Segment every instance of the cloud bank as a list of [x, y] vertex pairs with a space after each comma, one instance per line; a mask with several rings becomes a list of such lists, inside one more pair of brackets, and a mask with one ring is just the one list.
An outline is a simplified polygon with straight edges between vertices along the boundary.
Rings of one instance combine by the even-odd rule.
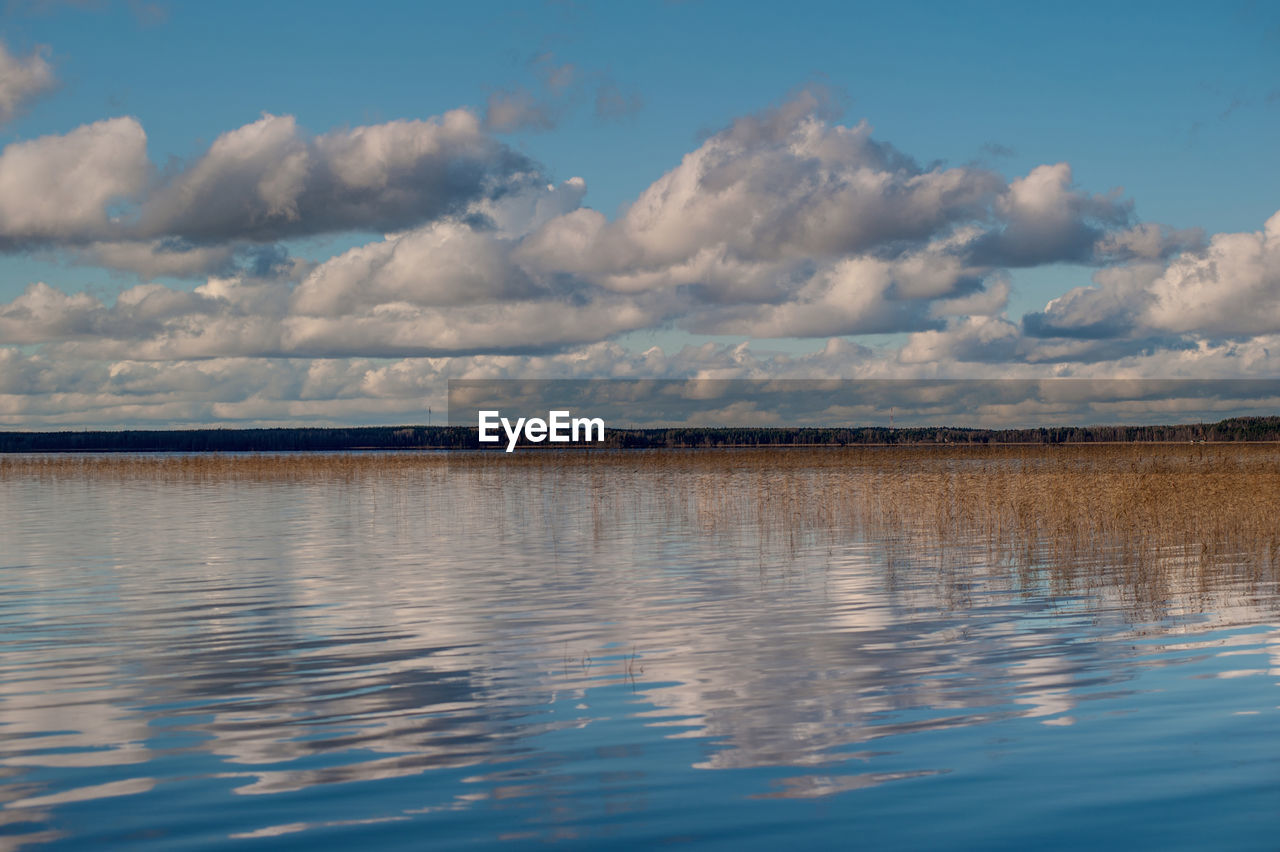
[[[543, 168], [493, 136], [502, 121], [460, 109], [435, 118], [308, 133], [292, 117], [270, 115], [219, 136], [201, 156], [166, 170], [151, 165], [142, 124], [126, 116], [11, 145], [0, 152], [0, 249], [42, 248], [74, 262], [134, 271], [144, 281], [111, 299], [35, 281], [0, 311], [0, 422], [12, 424], [415, 419], [450, 375], [770, 377], [1268, 375], [1280, 322], [1280, 213], [1253, 233], [1211, 235], [1137, 220], [1130, 199], [1078, 188], [1069, 163], [1046, 163], [1010, 180], [981, 166], [924, 165], [876, 136], [868, 123], [840, 124], [819, 95], [803, 93], [775, 108], [741, 118], [692, 149], [613, 220], [584, 205], [587, 187], [580, 177], [553, 183]], [[1009, 270], [1061, 263], [1093, 269], [1093, 280], [1023, 317], [1008, 316]], [[613, 341], [624, 334], [672, 329], [740, 338], [739, 344], [637, 353]], [[293, 260], [280, 242], [327, 234], [363, 234], [365, 242], [317, 262]], [[813, 338], [809, 357], [769, 353], [769, 338]], [[894, 344], [868, 347], [848, 338], [876, 332], [901, 336]], [[194, 287], [153, 283], [155, 277], [196, 278]]]

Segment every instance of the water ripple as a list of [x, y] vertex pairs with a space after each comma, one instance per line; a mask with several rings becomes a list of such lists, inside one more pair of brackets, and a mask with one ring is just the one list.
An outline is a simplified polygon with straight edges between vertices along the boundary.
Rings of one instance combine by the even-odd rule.
[[[125, 848], [280, 843], [300, 835], [318, 842], [406, 847], [536, 839], [571, 844], [672, 839], [770, 847], [781, 837], [816, 843], [854, 831], [888, 849], [960, 846], [981, 802], [1002, 801], [1003, 815], [989, 826], [993, 845], [1024, 846], [1052, 835], [1062, 846], [1136, 838], [1142, 825], [1192, 807], [1201, 822], [1161, 836], [1169, 849], [1216, 839], [1236, 848], [1265, 848], [1278, 827], [1273, 796], [1280, 773], [1280, 587], [1268, 572], [1194, 569], [1172, 556], [1151, 568], [1089, 551], [1067, 557], [1042, 543], [1015, 560], [972, 531], [945, 541], [903, 528], [855, 531], [830, 518], [762, 511], [734, 474], [646, 472], [627, 463], [603, 478], [599, 466], [500, 475], [484, 465], [331, 479], [0, 477], [0, 848]], [[789, 471], [828, 489], [831, 471]], [[1095, 824], [1078, 816], [1103, 805], [1112, 816]], [[910, 803], [926, 798], [929, 819], [912, 819]]]

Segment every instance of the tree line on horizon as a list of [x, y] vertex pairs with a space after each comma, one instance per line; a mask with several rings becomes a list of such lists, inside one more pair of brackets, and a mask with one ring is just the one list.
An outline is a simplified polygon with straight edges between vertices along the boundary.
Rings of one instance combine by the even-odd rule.
[[[1236, 417], [1213, 423], [1132, 426], [1126, 425], [992, 429], [950, 427], [679, 427], [606, 430], [606, 441], [588, 446], [621, 449], [891, 445], [940, 445], [1280, 441], [1279, 417]], [[0, 432], [0, 452], [291, 452], [494, 449], [493, 445], [479, 445], [474, 426], [397, 426], [381, 427], [215, 428], [210, 429], [28, 432], [20, 431]]]

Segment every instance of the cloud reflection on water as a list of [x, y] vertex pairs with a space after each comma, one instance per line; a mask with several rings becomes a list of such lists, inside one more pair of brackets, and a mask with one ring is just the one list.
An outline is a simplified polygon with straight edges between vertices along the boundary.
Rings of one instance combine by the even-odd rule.
[[[990, 541], [963, 534], [939, 546], [919, 530], [884, 536], [776, 498], [801, 484], [820, 490], [831, 471], [799, 468], [752, 478], [739, 471], [572, 463], [521, 469], [447, 464], [344, 478], [0, 477], [0, 528], [4, 528], [0, 649], [0, 803], [39, 827], [67, 802], [164, 790], [159, 767], [180, 757], [241, 794], [283, 794], [331, 785], [415, 777], [472, 768], [436, 809], [501, 798], [554, 800], [557, 784], [575, 784], [554, 735], [603, 726], [619, 713], [663, 739], [705, 742], [692, 768], [806, 767], [814, 771], [777, 779], [755, 796], [812, 798], [952, 771], [923, 759], [909, 769], [880, 769], [876, 741], [1026, 718], [1051, 726], [1088, 723], [1090, 701], [1123, 699], [1138, 668], [1171, 664], [1170, 651], [1233, 656], [1215, 676], [1278, 674], [1280, 632], [1228, 629], [1276, 623], [1280, 606], [1274, 573], [1197, 570], [1174, 559], [1144, 574], [1083, 552], [1072, 565], [993, 558]], [[633, 690], [629, 703], [597, 707], [598, 690], [613, 684]], [[623, 774], [614, 779], [627, 798], [644, 784]], [[336, 816], [317, 825], [356, 824]]]

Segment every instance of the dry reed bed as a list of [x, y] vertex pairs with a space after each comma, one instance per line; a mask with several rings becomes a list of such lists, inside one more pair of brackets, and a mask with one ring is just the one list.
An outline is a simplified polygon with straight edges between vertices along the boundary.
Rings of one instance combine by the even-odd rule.
[[648, 501], [645, 510], [683, 519], [703, 530], [733, 535], [746, 528], [792, 540], [862, 536], [891, 546], [897, 541], [941, 549], [982, 545], [992, 559], [1016, 565], [1106, 563], [1141, 585], [1172, 566], [1206, 586], [1242, 577], [1275, 577], [1280, 560], [1280, 445], [1125, 445], [775, 449], [604, 452], [243, 454], [0, 456], [0, 478], [291, 481], [351, 481], [427, 475], [442, 482], [459, 475], [493, 494], [531, 486], [585, 490], [592, 501], [635, 515], [639, 505], [619, 508], [624, 501]]

